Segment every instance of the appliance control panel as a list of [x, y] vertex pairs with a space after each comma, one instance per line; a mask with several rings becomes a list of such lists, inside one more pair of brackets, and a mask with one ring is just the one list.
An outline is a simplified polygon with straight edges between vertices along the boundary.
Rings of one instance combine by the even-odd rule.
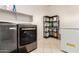
[[37, 28], [21, 28], [21, 30], [35, 30]]

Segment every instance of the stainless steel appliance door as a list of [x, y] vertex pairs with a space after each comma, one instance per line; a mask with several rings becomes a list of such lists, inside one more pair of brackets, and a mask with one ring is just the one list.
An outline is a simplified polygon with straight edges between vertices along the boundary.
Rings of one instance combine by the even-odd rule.
[[29, 44], [36, 41], [37, 37], [36, 34], [37, 36], [36, 28], [21, 28], [20, 33], [20, 45], [24, 45]]
[[17, 32], [16, 25], [0, 25], [0, 52], [3, 53], [11, 52], [17, 49]]

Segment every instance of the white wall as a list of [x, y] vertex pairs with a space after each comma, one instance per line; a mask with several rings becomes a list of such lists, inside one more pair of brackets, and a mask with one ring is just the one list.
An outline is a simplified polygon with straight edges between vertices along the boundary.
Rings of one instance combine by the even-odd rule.
[[71, 6], [67, 5], [51, 5], [49, 9], [50, 9], [50, 11], [49, 15], [59, 15], [60, 19], [60, 23], [61, 21], [60, 26], [61, 27], [79, 27], [78, 23], [79, 25], [79, 6], [75, 5], [69, 5]]
[[[66, 5], [68, 6], [64, 5], [60, 6], [62, 5], [48, 5], [50, 6], [46, 5], [17, 5], [16, 8], [17, 8], [17, 12], [20, 12], [26, 14], [33, 15], [33, 22], [32, 23], [37, 25], [38, 27], [38, 31], [37, 29], [38, 33], [38, 39], [44, 38], [43, 37], [43, 16], [48, 15], [52, 15], [50, 16], [55, 15], [59, 15], [61, 23], [60, 26], [63, 27], [69, 26], [70, 27], [73, 25], [75, 28], [77, 24], [78, 25], [79, 21], [79, 6], [75, 5], [77, 6], [72, 6], [74, 5], [70, 6]], [[16, 17], [12, 15], [14, 14], [9, 14], [11, 15], [7, 14], [7, 12], [4, 13], [6, 14], [1, 13], [1, 10], [0, 12], [0, 20], [6, 20], [6, 22], [9, 18], [10, 19], [9, 22], [10, 20], [16, 22], [14, 17]], [[24, 21], [20, 19], [20, 20], [17, 21], [21, 22], [26, 22]], [[3, 16], [3, 15], [6, 17], [5, 19]], [[75, 22], [76, 24], [74, 24]]]
[[[33, 24], [36, 24], [38, 28], [37, 33], [38, 31], [38, 39], [44, 38], [43, 37], [43, 16], [44, 16], [48, 14], [48, 6], [46, 5], [47, 6], [41, 5], [17, 5], [16, 8], [17, 8], [17, 12], [21, 12], [25, 14], [33, 15]], [[20, 20], [19, 19], [19, 21], [20, 21]]]

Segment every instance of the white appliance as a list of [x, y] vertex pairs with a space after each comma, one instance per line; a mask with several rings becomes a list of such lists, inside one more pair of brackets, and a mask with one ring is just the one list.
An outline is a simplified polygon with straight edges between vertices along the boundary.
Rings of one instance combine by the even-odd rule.
[[68, 19], [64, 19], [60, 21], [60, 28], [61, 42], [61, 50], [69, 53], [79, 53], [79, 19], [76, 19], [79, 17], [75, 18], [77, 17], [73, 18], [75, 17], [71, 17], [71, 20], [70, 18]]

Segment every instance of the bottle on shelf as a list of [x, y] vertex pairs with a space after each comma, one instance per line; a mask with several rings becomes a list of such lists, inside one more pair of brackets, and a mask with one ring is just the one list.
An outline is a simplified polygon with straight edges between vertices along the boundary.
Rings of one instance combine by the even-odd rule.
[[54, 16], [53, 21], [57, 21], [57, 18], [55, 17]]
[[53, 20], [53, 18], [50, 18], [50, 22], [54, 21]]

